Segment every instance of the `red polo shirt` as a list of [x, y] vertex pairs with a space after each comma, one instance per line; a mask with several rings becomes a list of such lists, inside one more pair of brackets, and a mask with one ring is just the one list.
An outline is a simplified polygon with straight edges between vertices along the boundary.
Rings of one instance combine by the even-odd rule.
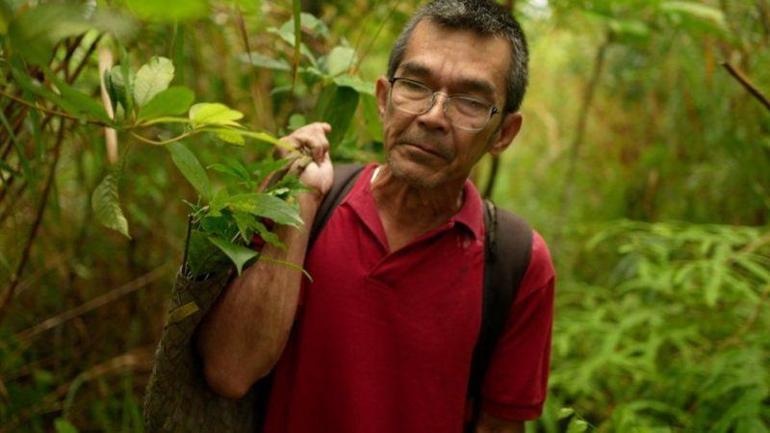
[[[369, 187], [374, 165], [367, 166], [353, 189], [333, 213], [306, 259], [305, 266], [314, 281], [303, 283], [303, 295], [292, 334], [275, 371], [265, 428], [267, 433], [460, 433], [463, 427], [470, 362], [479, 330], [484, 260], [484, 230], [481, 197], [469, 181], [465, 186], [465, 204], [447, 223], [423, 235], [395, 253], [389, 253], [385, 234]], [[539, 416], [545, 396], [549, 357], [553, 296], [553, 270], [548, 252], [540, 236], [535, 234], [532, 259], [512, 310], [510, 319], [483, 386], [484, 407], [490, 414], [509, 419], [529, 419]]]

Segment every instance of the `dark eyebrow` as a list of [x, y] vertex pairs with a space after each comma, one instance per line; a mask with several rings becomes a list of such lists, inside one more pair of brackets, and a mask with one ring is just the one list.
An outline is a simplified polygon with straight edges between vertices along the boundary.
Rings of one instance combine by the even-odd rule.
[[[464, 93], [474, 93], [481, 94], [488, 97], [493, 98], [495, 94], [495, 87], [487, 81], [470, 78], [461, 78], [458, 82], [458, 87], [462, 88]], [[406, 62], [401, 64], [399, 68], [401, 73], [400, 75], [404, 75], [421, 79], [427, 79], [431, 77], [431, 69], [424, 65], [416, 62]]]

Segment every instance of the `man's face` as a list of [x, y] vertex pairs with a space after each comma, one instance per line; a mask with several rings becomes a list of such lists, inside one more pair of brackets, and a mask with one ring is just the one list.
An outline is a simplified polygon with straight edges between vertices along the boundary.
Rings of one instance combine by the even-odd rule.
[[[482, 130], [473, 132], [457, 128], [444, 113], [445, 95], [438, 95], [435, 105], [426, 113], [419, 115], [409, 114], [395, 108], [389, 99], [390, 84], [384, 77], [377, 81], [378, 104], [383, 121], [384, 145], [390, 167], [396, 176], [415, 186], [432, 188], [450, 182], [464, 182], [476, 162], [487, 152], [495, 154], [505, 149], [518, 131], [521, 123], [520, 114], [496, 113]], [[423, 83], [435, 91], [450, 95], [466, 95], [495, 106], [500, 110], [504, 103], [506, 77], [510, 60], [510, 43], [501, 38], [481, 36], [473, 32], [447, 29], [424, 19], [415, 28], [408, 43], [403, 59], [396, 72], [395, 77], [412, 79]]]

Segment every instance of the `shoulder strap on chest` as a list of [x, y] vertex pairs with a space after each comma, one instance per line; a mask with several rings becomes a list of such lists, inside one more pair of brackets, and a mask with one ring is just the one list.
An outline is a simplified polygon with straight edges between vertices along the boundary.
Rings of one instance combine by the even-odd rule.
[[485, 238], [485, 263], [481, 326], [472, 361], [469, 382], [468, 395], [472, 405], [473, 419], [469, 425], [473, 426], [479, 415], [481, 387], [484, 376], [491, 359], [498, 340], [505, 326], [512, 305], [515, 299], [520, 284], [529, 265], [532, 245], [532, 229], [523, 219], [507, 211], [498, 209], [491, 201], [485, 199], [484, 206]]
[[331, 188], [322, 201], [317, 212], [311, 229], [308, 246], [308, 250], [312, 246], [321, 230], [324, 226], [337, 206], [351, 189], [362, 170], [363, 166], [359, 164], [342, 164], [334, 166], [334, 180]]

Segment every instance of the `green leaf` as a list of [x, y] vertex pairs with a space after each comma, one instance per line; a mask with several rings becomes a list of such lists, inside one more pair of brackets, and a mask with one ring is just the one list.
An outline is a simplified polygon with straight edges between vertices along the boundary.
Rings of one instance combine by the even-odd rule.
[[4, 35], [7, 33], [9, 24], [13, 18], [13, 12], [10, 7], [5, 0], [0, 0], [0, 35]]
[[252, 138], [259, 141], [269, 144], [273, 146], [282, 147], [286, 147], [286, 144], [275, 137], [267, 133], [262, 132], [258, 132], [243, 130], [235, 130], [240, 134], [246, 137]]
[[583, 420], [573, 418], [569, 424], [567, 431], [567, 433], [582, 433], [587, 430], [588, 426], [587, 422]]
[[326, 58], [325, 62], [327, 73], [332, 76], [335, 76], [346, 72], [355, 61], [355, 49], [349, 47], [338, 46], [333, 48]]
[[260, 183], [270, 174], [285, 167], [290, 163], [290, 159], [283, 159], [273, 160], [269, 158], [257, 162], [253, 169], [252, 173], [256, 176], [258, 184]]
[[24, 10], [9, 24], [8, 33], [12, 52], [19, 54], [28, 62], [35, 65], [42, 65], [47, 64], [51, 57], [55, 43], [63, 38], [86, 32], [90, 27], [83, 14], [84, 10], [78, 4], [46, 4]]
[[239, 231], [239, 234], [244, 241], [248, 243], [251, 239], [250, 238], [254, 230], [253, 228], [254, 226], [253, 222], [257, 219], [252, 215], [240, 212], [233, 212], [232, 216], [235, 221], [237, 227]]
[[110, 172], [101, 182], [94, 191], [91, 198], [92, 208], [96, 218], [100, 223], [106, 227], [117, 231], [130, 239], [127, 221], [120, 207], [116, 176]]
[[208, 240], [217, 247], [229, 257], [235, 265], [239, 275], [241, 274], [244, 265], [250, 260], [258, 256], [259, 253], [247, 247], [235, 244], [226, 240], [209, 235]]
[[[110, 69], [106, 82], [108, 92], [115, 108], [117, 108], [117, 104], [120, 103], [126, 112], [130, 111], [132, 107], [132, 101], [129, 100], [130, 93], [129, 89], [133, 88], [133, 84], [135, 81], [135, 74], [128, 69], [126, 61], [124, 61], [123, 64], [114, 66]], [[125, 75], [128, 75], [128, 80], [126, 80]]]
[[382, 141], [383, 134], [382, 123], [379, 114], [376, 97], [369, 95], [362, 95], [361, 99], [362, 111], [366, 126], [367, 131], [371, 138], [377, 141]]
[[131, 11], [138, 16], [149, 21], [175, 23], [173, 22], [191, 20], [206, 17], [209, 13], [209, 6], [207, 0], [166, 0], [162, 1], [152, 0], [126, 0], [126, 4]]
[[213, 272], [219, 272], [229, 267], [230, 260], [221, 250], [212, 244], [208, 239], [209, 234], [197, 229], [193, 229], [190, 234], [189, 243], [187, 250], [187, 260], [186, 267], [190, 275], [195, 276]]
[[189, 115], [193, 128], [198, 128], [211, 125], [218, 126], [232, 126], [237, 127], [241, 125], [235, 121], [243, 117], [242, 113], [232, 109], [221, 103], [200, 103], [194, 105], [190, 108]]
[[55, 44], [64, 38], [82, 34], [91, 29], [112, 33], [122, 37], [130, 35], [134, 29], [134, 24], [129, 20], [113, 12], [100, 9], [93, 13], [87, 8], [75, 2], [46, 3], [25, 10], [9, 23], [8, 29], [11, 51], [20, 55], [29, 62], [35, 65], [44, 65], [48, 63], [52, 55]]
[[617, 35], [623, 37], [630, 37], [642, 39], [647, 38], [650, 34], [650, 28], [645, 22], [637, 20], [627, 20], [611, 19], [609, 23], [610, 29]]
[[251, 242], [251, 237], [254, 232], [257, 232], [264, 241], [279, 248], [284, 249], [285, 245], [276, 234], [272, 232], [261, 222], [253, 215], [241, 212], [233, 212], [232, 215], [243, 239], [247, 242]]
[[94, 28], [102, 32], [111, 34], [120, 39], [127, 39], [134, 36], [138, 28], [138, 24], [126, 14], [121, 11], [112, 11], [100, 6], [91, 16], [90, 23]]
[[289, 118], [287, 128], [292, 131], [297, 129], [307, 124], [307, 120], [303, 114], [293, 113]]
[[182, 114], [188, 110], [194, 99], [194, 93], [189, 88], [181, 86], [173, 86], [155, 95], [145, 106], [140, 109], [138, 116], [139, 120], [151, 119], [165, 116]]
[[173, 162], [184, 176], [201, 196], [208, 201], [211, 199], [211, 188], [210, 181], [206, 172], [194, 154], [181, 142], [174, 142], [165, 146], [171, 154]]
[[224, 164], [216, 163], [215, 164], [209, 165], [206, 169], [214, 170], [221, 173], [231, 176], [239, 180], [244, 180], [239, 171], [235, 169]]
[[281, 249], [285, 249], [285, 245], [276, 234], [270, 231], [265, 225], [258, 221], [254, 220], [254, 226], [262, 239], [266, 242]]
[[67, 111], [77, 116], [83, 114], [100, 121], [109, 124], [113, 123], [107, 114], [102, 104], [90, 96], [78, 91], [59, 78], [46, 66], [42, 68], [46, 76], [51, 81], [55, 84], [65, 102], [62, 107]]
[[261, 68], [287, 72], [291, 70], [290, 66], [284, 59], [275, 59], [256, 52], [249, 53], [240, 54], [240, 60], [245, 63]]
[[[311, 34], [325, 38], [329, 36], [329, 30], [325, 23], [309, 13], [303, 12], [302, 11], [300, 20], [301, 28]], [[281, 33], [294, 34], [294, 18], [291, 18], [282, 25], [280, 29]]]
[[569, 417], [573, 415], [574, 413], [574, 409], [566, 407], [559, 409], [558, 415], [558, 419], [564, 419]]
[[237, 158], [230, 157], [228, 158], [224, 158], [224, 164], [217, 163], [210, 166], [208, 168], [216, 170], [222, 173], [228, 174], [242, 181], [247, 181], [251, 180], [251, 175], [248, 168]]
[[167, 89], [174, 76], [174, 67], [172, 63], [169, 59], [162, 57], [153, 57], [149, 62], [141, 67], [136, 74], [133, 93], [134, 101], [137, 106], [142, 107], [162, 91]]
[[328, 137], [329, 142], [332, 146], [339, 145], [342, 141], [350, 125], [358, 104], [359, 96], [358, 92], [349, 87], [341, 87], [333, 85], [324, 89], [316, 107], [314, 118], [320, 121], [325, 121], [332, 126], [332, 130]]
[[65, 419], [60, 417], [54, 420], [54, 427], [56, 433], [78, 433], [77, 428]]
[[303, 224], [296, 206], [291, 205], [285, 201], [271, 195], [263, 193], [245, 193], [232, 196], [228, 201], [227, 207], [234, 211], [244, 212], [270, 219], [276, 223], [297, 227]]
[[286, 174], [277, 182], [272, 186], [270, 188], [267, 192], [272, 195], [280, 196], [284, 194], [289, 191], [299, 192], [304, 191], [309, 191], [310, 189], [303, 183], [299, 179], [296, 175]]
[[355, 90], [361, 94], [363, 94], [371, 96], [375, 96], [375, 87], [373, 82], [366, 82], [357, 77], [352, 76], [348, 75], [340, 75], [342, 76], [335, 77], [334, 81], [337, 86], [342, 87], [349, 87]]
[[659, 9], [666, 13], [675, 14], [706, 23], [711, 24], [716, 27], [722, 29], [726, 29], [727, 27], [725, 16], [723, 12], [717, 8], [710, 6], [694, 2], [680, 1], [667, 1], [660, 4]]
[[229, 194], [226, 188], [222, 188], [217, 191], [214, 195], [212, 199], [209, 204], [209, 211], [208, 215], [215, 217], [221, 215], [221, 210], [226, 206], [229, 199]]
[[216, 136], [224, 142], [241, 146], [245, 145], [245, 141], [242, 135], [236, 130], [224, 128], [220, 128], [215, 131]]

